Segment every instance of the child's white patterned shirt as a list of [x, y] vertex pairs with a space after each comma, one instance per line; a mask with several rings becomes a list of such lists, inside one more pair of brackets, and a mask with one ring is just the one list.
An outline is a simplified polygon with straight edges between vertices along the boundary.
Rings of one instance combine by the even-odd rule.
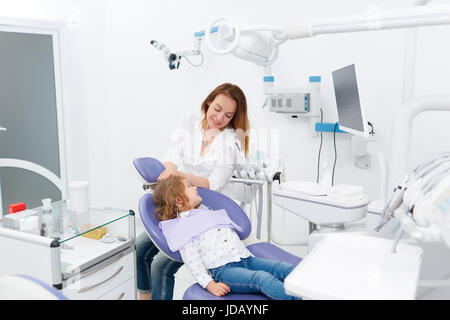
[[208, 283], [213, 280], [207, 270], [219, 267], [231, 262], [237, 262], [244, 258], [253, 256], [240, 239], [234, 230], [228, 227], [221, 227], [217, 228], [212, 228], [188, 242], [180, 251], [181, 256], [184, 262], [190, 270], [194, 277], [204, 289]]

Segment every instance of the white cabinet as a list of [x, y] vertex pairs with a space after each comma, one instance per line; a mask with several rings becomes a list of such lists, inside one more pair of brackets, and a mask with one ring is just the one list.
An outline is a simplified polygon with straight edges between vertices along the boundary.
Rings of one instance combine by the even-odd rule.
[[135, 294], [136, 296], [135, 283], [135, 278], [133, 278], [126, 281], [99, 298], [101, 300], [134, 300], [136, 299]]
[[[8, 261], [0, 264], [0, 275], [22, 274], [32, 276], [60, 290], [63, 295], [70, 299], [83, 300], [110, 299], [133, 299], [137, 298], [136, 281], [135, 228], [134, 212], [130, 210], [107, 208], [90, 208], [86, 214], [73, 213], [67, 206], [66, 200], [52, 204], [52, 219], [48, 220], [47, 231], [58, 230], [53, 224], [62, 226], [62, 232], [48, 236], [40, 236], [33, 232], [28, 232], [7, 228], [0, 221], [0, 261]], [[37, 222], [39, 224], [41, 212], [41, 208], [36, 208]], [[107, 231], [107, 238], [103, 235]]]
[[62, 293], [69, 299], [76, 300], [116, 299], [122, 295], [121, 298], [134, 299], [135, 291], [135, 254], [134, 250], [128, 249], [111, 257], [64, 281]]

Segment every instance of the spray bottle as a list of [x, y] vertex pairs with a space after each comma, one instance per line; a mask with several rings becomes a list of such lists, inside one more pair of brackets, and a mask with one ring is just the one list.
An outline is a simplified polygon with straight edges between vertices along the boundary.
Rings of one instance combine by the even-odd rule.
[[42, 236], [48, 236], [48, 229], [49, 227], [52, 223], [52, 213], [51, 200], [50, 198], [46, 198], [41, 200], [43, 205], [42, 208], [42, 221], [41, 225], [40, 234]]

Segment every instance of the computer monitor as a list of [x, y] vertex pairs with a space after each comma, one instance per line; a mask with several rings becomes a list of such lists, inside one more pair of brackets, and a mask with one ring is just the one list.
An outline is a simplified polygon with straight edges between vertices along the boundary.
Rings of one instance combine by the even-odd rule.
[[356, 68], [354, 64], [353, 64], [332, 72], [339, 123], [339, 129], [356, 135], [365, 137], [368, 136], [368, 126], [361, 107], [360, 96], [358, 88]]

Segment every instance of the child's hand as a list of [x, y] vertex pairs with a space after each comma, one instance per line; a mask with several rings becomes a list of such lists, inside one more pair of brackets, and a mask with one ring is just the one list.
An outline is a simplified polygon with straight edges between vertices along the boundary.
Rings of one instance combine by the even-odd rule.
[[222, 296], [227, 294], [231, 291], [230, 290], [229, 286], [224, 283], [220, 282], [211, 281], [206, 287], [207, 290], [211, 293], [216, 296]]

